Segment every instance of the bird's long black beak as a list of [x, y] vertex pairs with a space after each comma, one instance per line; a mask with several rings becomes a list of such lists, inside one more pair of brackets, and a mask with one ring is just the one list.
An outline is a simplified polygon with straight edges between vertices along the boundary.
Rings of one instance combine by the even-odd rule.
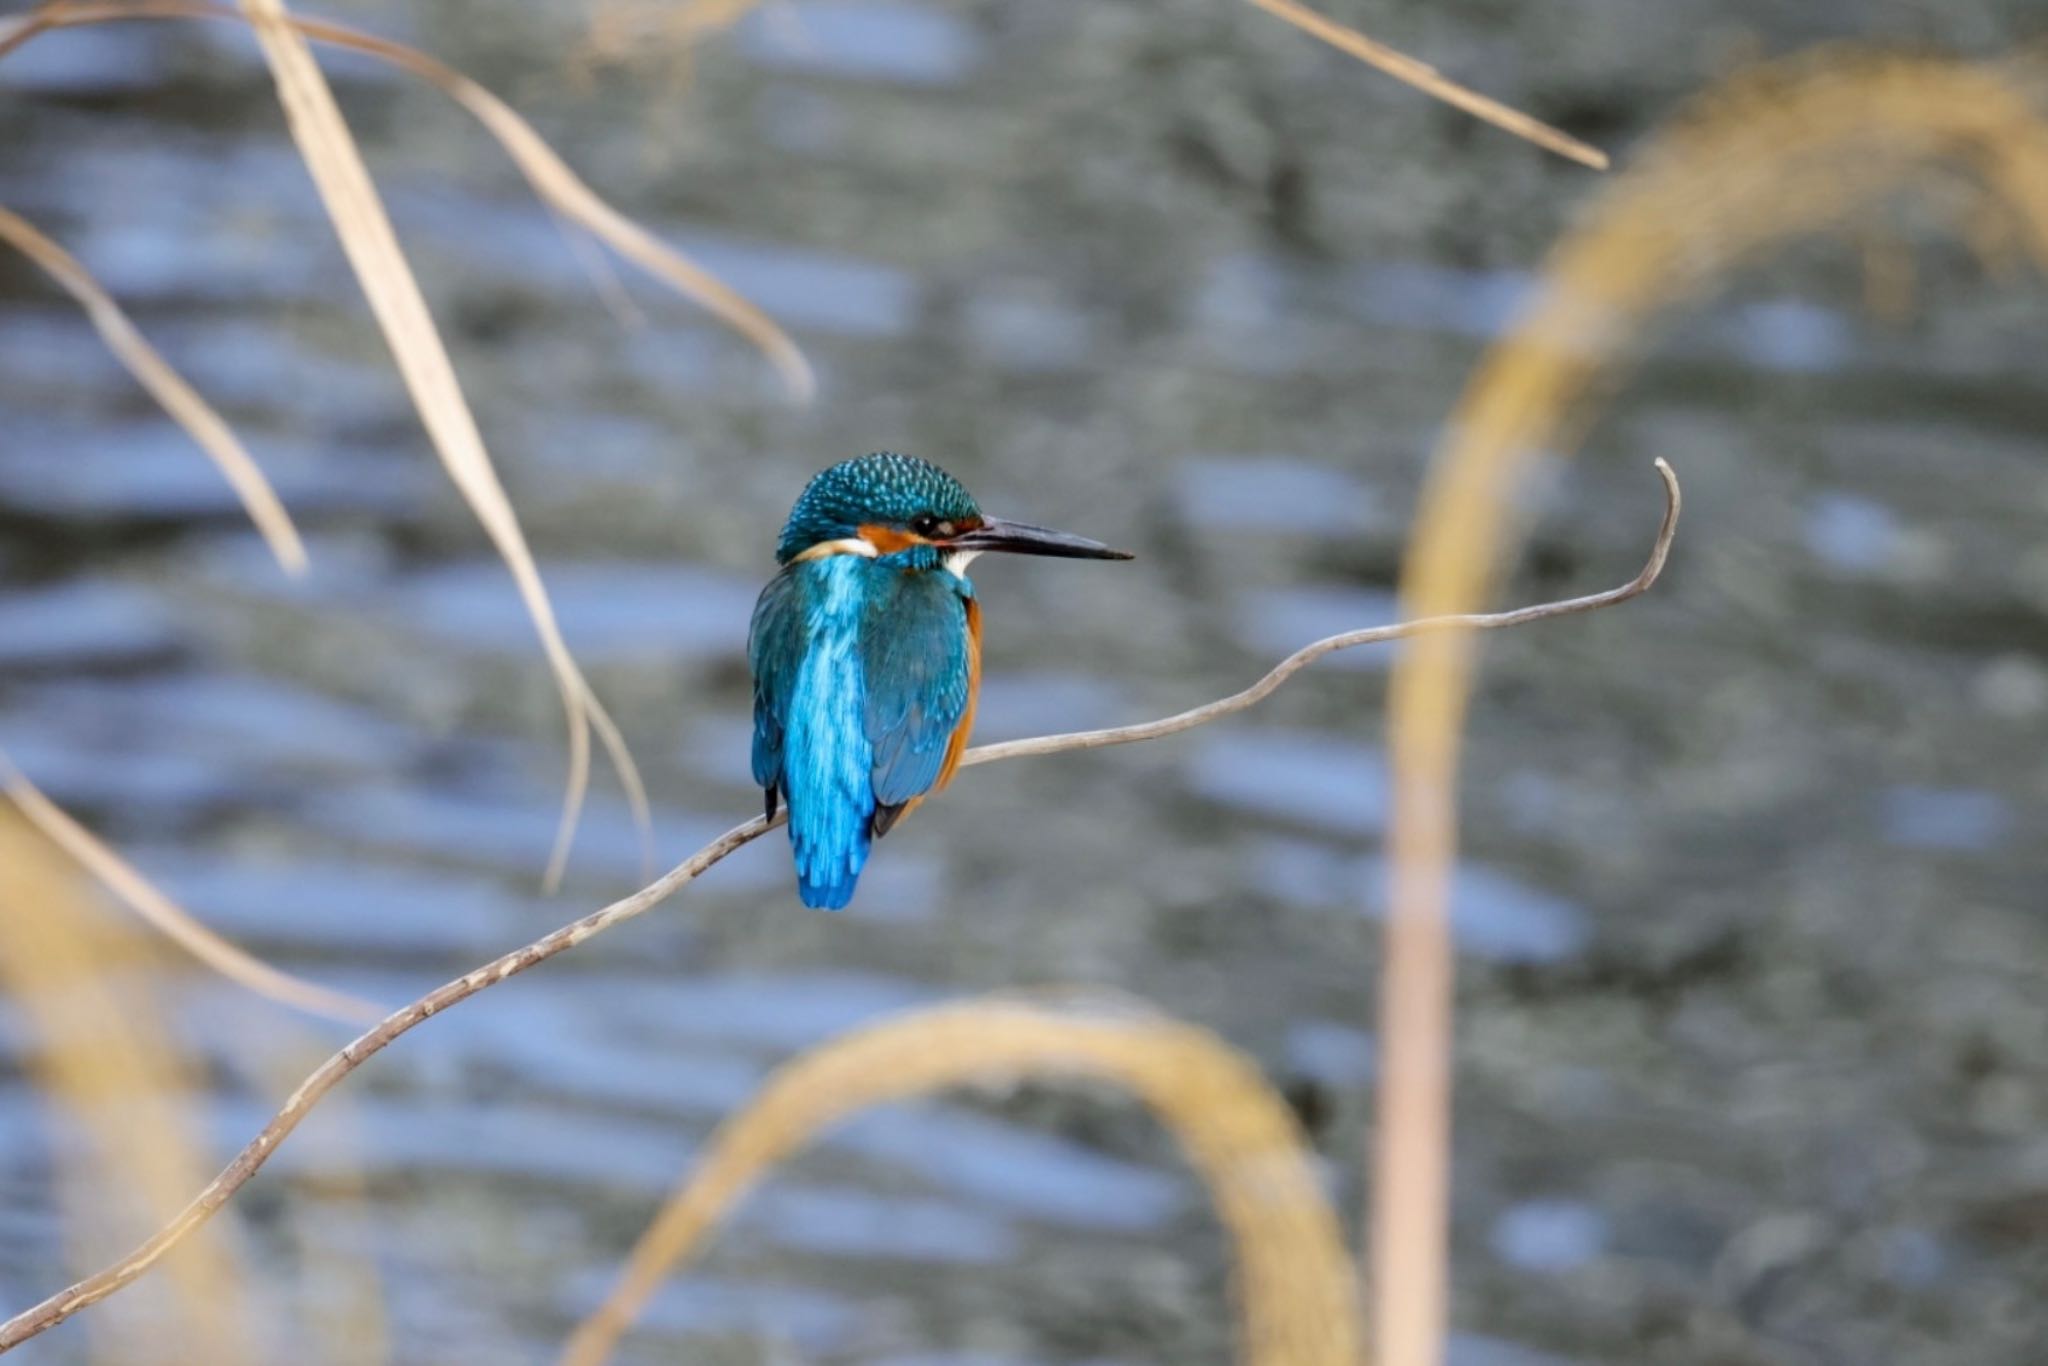
[[1117, 550], [1094, 540], [1037, 526], [994, 518], [984, 518], [982, 525], [957, 535], [945, 543], [949, 549], [1019, 553], [1050, 557], [1120, 560], [1134, 559], [1131, 552]]

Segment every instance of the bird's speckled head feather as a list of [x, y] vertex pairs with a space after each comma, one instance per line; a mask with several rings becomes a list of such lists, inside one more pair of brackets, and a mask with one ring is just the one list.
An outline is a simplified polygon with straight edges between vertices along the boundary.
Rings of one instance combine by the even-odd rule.
[[862, 526], [880, 525], [900, 529], [913, 528], [922, 517], [957, 526], [974, 525], [982, 517], [976, 501], [957, 480], [930, 462], [892, 452], [877, 452], [836, 464], [814, 476], [798, 498], [783, 529], [777, 551], [777, 561], [786, 564], [813, 546], [860, 536]]

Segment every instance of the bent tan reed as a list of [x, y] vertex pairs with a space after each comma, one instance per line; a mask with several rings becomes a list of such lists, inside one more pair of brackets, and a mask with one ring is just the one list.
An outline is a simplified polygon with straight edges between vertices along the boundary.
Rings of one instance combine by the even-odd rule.
[[[1742, 76], [1698, 102], [1605, 189], [1582, 224], [1552, 251], [1530, 307], [1483, 359], [1448, 422], [1430, 471], [1402, 578], [1403, 609], [1414, 615], [1460, 614], [1481, 606], [1509, 549], [1504, 507], [1530, 454], [1568, 448], [1591, 415], [1589, 401], [1641, 348], [1641, 331], [1661, 312], [1706, 291], [1766, 247], [1834, 225], [1903, 185], [1967, 173], [2009, 210], [2036, 259], [2048, 265], [2048, 130], [2018, 69], [1826, 49]], [[1392, 887], [1381, 995], [1382, 1077], [1372, 1176], [1372, 1321], [1378, 1366], [1436, 1366], [1443, 1344], [1450, 1115], [1450, 1014], [1452, 959], [1447, 912], [1460, 740], [1474, 666], [1470, 633], [1454, 630], [1425, 637], [1395, 665], [1388, 718], [1395, 795], [1391, 828]]]
[[1002, 997], [907, 1012], [828, 1040], [781, 1066], [743, 1108], [720, 1126], [705, 1157], [638, 1240], [614, 1290], [579, 1327], [561, 1354], [562, 1366], [601, 1366], [673, 1268], [696, 1253], [752, 1187], [801, 1146], [862, 1109], [972, 1082], [1026, 1077], [1104, 1081], [1139, 1098], [1171, 1132], [1211, 1196], [1234, 1248], [1241, 1341], [1247, 1366], [1359, 1366], [1362, 1337], [1350, 1258], [1294, 1114], [1249, 1060], [1206, 1030], [1146, 1010], [1051, 1006]]
[[[190, 1102], [201, 1090], [195, 1070], [181, 1054], [150, 987], [151, 949], [104, 919], [77, 867], [15, 813], [0, 805], [0, 992], [23, 1021], [21, 1063], [51, 1115], [70, 1122], [52, 1132], [52, 1151], [70, 1258], [88, 1263], [134, 1234], [122, 1225], [147, 1224], [172, 1216], [203, 1169], [205, 1146]], [[171, 1293], [147, 1307], [148, 1332], [171, 1332], [199, 1359], [234, 1366], [257, 1361], [249, 1333], [247, 1281], [225, 1230], [209, 1230], [168, 1267]], [[118, 1321], [93, 1337], [103, 1359], [137, 1359], [143, 1325]]]

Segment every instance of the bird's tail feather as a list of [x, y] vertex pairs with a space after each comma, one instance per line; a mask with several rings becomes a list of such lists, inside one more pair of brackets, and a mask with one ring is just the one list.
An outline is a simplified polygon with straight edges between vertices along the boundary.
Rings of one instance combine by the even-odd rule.
[[869, 848], [869, 840], [863, 832], [845, 851], [828, 849], [798, 850], [796, 856], [800, 900], [811, 909], [839, 910], [844, 908], [853, 897]]

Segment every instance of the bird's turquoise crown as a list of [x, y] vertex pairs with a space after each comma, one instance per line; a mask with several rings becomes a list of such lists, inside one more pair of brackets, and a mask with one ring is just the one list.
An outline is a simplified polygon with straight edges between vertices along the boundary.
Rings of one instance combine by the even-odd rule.
[[923, 517], [959, 525], [981, 518], [977, 502], [955, 478], [927, 461], [894, 452], [876, 452], [835, 464], [813, 477], [799, 496], [782, 531], [776, 554], [778, 562], [786, 564], [807, 549], [820, 543], [858, 536], [861, 526], [878, 523], [905, 529]]

